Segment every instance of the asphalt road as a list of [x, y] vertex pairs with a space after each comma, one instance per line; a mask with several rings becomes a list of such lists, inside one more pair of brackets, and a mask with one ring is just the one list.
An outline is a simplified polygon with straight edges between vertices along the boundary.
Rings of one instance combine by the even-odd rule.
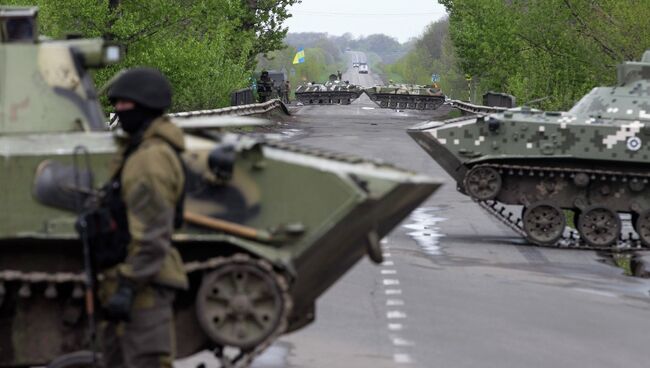
[[358, 68], [353, 68], [352, 63], [356, 61], [359, 62], [367, 62], [365, 54], [361, 52], [355, 51], [347, 51], [346, 54], [348, 58], [348, 68], [343, 74], [342, 79], [348, 81], [353, 84], [359, 85], [363, 87], [371, 87], [377, 84], [382, 84], [381, 79], [377, 75], [372, 72], [370, 64], [369, 67], [370, 72], [367, 74], [362, 74], [358, 73]]
[[[456, 192], [454, 183], [435, 162], [406, 135], [405, 129], [413, 124], [447, 114], [447, 107], [428, 113], [380, 109], [365, 96], [347, 106], [295, 106], [289, 123], [295, 136], [291, 139], [302, 144], [381, 159], [409, 169], [445, 179], [448, 183], [385, 239], [386, 263], [375, 265], [366, 260], [360, 263], [318, 301], [316, 322], [304, 329], [283, 337], [254, 362], [256, 368], [303, 367], [317, 368], [346, 367], [433, 367], [466, 368], [489, 367], [509, 368], [606, 367], [646, 368], [650, 366], [650, 280], [624, 276], [621, 270], [603, 263], [598, 253], [531, 247], [481, 210], [466, 197]], [[343, 76], [353, 84], [371, 85], [379, 81], [373, 74], [359, 75], [352, 67]]]

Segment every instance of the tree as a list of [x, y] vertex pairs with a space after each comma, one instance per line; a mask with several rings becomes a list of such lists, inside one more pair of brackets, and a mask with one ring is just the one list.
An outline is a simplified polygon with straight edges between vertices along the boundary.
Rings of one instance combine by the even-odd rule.
[[271, 51], [282, 49], [284, 45], [283, 41], [287, 33], [288, 28], [284, 26], [284, 22], [292, 15], [288, 13], [288, 8], [293, 5], [301, 2], [301, 0], [241, 0], [245, 6], [245, 11], [242, 17], [243, 20], [241, 30], [245, 32], [252, 32], [256, 37], [250, 52], [251, 59], [258, 54], [265, 54]]
[[446, 7], [450, 17], [450, 35], [462, 71], [474, 77], [482, 90], [492, 89], [512, 93], [521, 101], [549, 96], [540, 106], [549, 109], [567, 109], [580, 97], [595, 86], [615, 83], [615, 65], [623, 61], [636, 59], [650, 44], [650, 25], [647, 21], [650, 10], [645, 2], [626, 2], [623, 7], [620, 1], [610, 0], [594, 0], [586, 1], [564, 0], [532, 1], [524, 0], [438, 0]]
[[240, 0], [140, 0], [121, 1], [117, 0], [31, 0], [11, 0], [4, 3], [40, 6], [40, 28], [43, 33], [58, 39], [71, 31], [87, 37], [105, 37], [126, 46], [126, 59], [118, 66], [98, 71], [95, 75], [96, 84], [102, 85], [120, 68], [142, 65], [156, 67], [165, 73], [172, 83], [175, 92], [173, 110], [189, 110], [220, 107], [229, 104], [229, 95], [232, 90], [247, 86], [252, 72], [251, 57], [264, 43], [263, 49], [270, 50], [278, 45], [272, 40], [283, 35], [282, 21], [288, 17], [286, 6], [296, 1], [280, 1], [279, 9], [271, 9], [271, 3], [277, 2], [262, 0], [256, 2], [255, 14], [258, 18], [253, 22], [251, 31], [243, 32], [246, 22], [250, 22], [250, 5]]

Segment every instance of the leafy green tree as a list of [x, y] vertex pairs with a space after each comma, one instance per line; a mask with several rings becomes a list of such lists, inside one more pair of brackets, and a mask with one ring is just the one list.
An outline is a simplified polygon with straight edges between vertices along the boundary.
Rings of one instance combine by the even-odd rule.
[[[96, 82], [100, 85], [106, 82], [118, 69], [143, 65], [155, 67], [164, 72], [172, 83], [175, 93], [173, 111], [212, 108], [228, 105], [231, 91], [248, 85], [253, 68], [251, 60], [257, 50], [271, 50], [278, 47], [272, 40], [276, 37], [282, 37], [285, 31], [280, 23], [287, 18], [286, 5], [296, 1], [277, 1], [279, 8], [270, 10], [272, 1], [247, 2], [242, 0], [70, 0], [38, 0], [34, 1], [8, 0], [11, 4], [30, 5], [38, 4], [41, 32], [57, 39], [72, 31], [86, 37], [103, 37], [125, 45], [127, 58], [118, 66], [98, 71], [95, 76]], [[251, 22], [253, 12], [256, 18]]]
[[450, 17], [450, 33], [461, 71], [471, 75], [481, 90], [493, 89], [515, 94], [521, 102], [542, 97], [549, 97], [540, 106], [549, 109], [566, 109], [591, 88], [598, 85], [615, 83], [615, 65], [623, 61], [636, 59], [650, 44], [650, 25], [647, 21], [650, 11], [645, 1], [592, 0], [588, 1], [565, 0], [532, 1], [522, 0], [438, 0], [446, 7]]
[[301, 0], [241, 0], [245, 6], [246, 10], [243, 17], [242, 30], [247, 31], [251, 31], [256, 35], [250, 54], [253, 57], [258, 54], [265, 54], [270, 51], [278, 50], [284, 47], [283, 41], [287, 34], [288, 28], [284, 26], [284, 22], [292, 15], [288, 12], [288, 8], [293, 5], [301, 2]]
[[398, 83], [431, 84], [431, 75], [435, 73], [441, 76], [440, 86], [445, 94], [453, 98], [468, 99], [468, 85], [463, 75], [457, 67], [457, 59], [449, 37], [449, 23], [446, 18], [429, 25], [420, 37], [412, 41], [412, 49], [404, 56], [391, 65], [382, 65], [380, 69], [384, 71], [386, 79], [391, 79]]

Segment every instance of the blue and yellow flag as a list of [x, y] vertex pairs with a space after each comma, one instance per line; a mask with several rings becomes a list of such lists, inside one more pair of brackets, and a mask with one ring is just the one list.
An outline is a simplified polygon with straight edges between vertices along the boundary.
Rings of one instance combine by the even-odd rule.
[[304, 63], [305, 61], [305, 55], [304, 48], [300, 47], [293, 60], [293, 64], [297, 64]]

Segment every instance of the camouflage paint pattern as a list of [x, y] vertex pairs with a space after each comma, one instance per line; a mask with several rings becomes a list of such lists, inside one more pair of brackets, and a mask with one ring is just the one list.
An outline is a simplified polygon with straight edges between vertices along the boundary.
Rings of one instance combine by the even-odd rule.
[[330, 80], [323, 84], [318, 83], [308, 84], [298, 86], [295, 92], [296, 99], [304, 104], [348, 104], [355, 100], [363, 93], [363, 89], [358, 86], [345, 81], [330, 78]]
[[369, 97], [373, 101], [383, 108], [393, 108], [429, 110], [436, 109], [444, 103], [445, 97], [437, 86], [418, 85], [408, 84], [391, 84], [384, 86], [380, 85], [364, 89], [364, 91]]
[[[467, 184], [472, 168], [482, 165], [492, 167], [498, 174], [502, 183], [493, 198], [502, 203], [529, 206], [544, 202], [555, 207], [572, 210], [579, 214], [597, 206], [606, 208], [611, 213], [624, 212], [633, 214], [634, 226], [649, 237], [641, 241], [647, 245], [650, 241], [650, 233], [643, 229], [650, 229], [650, 217], [644, 215], [650, 212], [650, 193], [648, 173], [650, 154], [650, 51], [647, 51], [640, 62], [624, 62], [618, 68], [618, 84], [614, 87], [596, 87], [567, 112], [546, 112], [523, 107], [483, 116], [463, 117], [441, 122], [427, 122], [409, 129], [409, 133], [457, 182], [460, 191], [471, 194]], [[640, 216], [641, 222], [635, 222]]]

